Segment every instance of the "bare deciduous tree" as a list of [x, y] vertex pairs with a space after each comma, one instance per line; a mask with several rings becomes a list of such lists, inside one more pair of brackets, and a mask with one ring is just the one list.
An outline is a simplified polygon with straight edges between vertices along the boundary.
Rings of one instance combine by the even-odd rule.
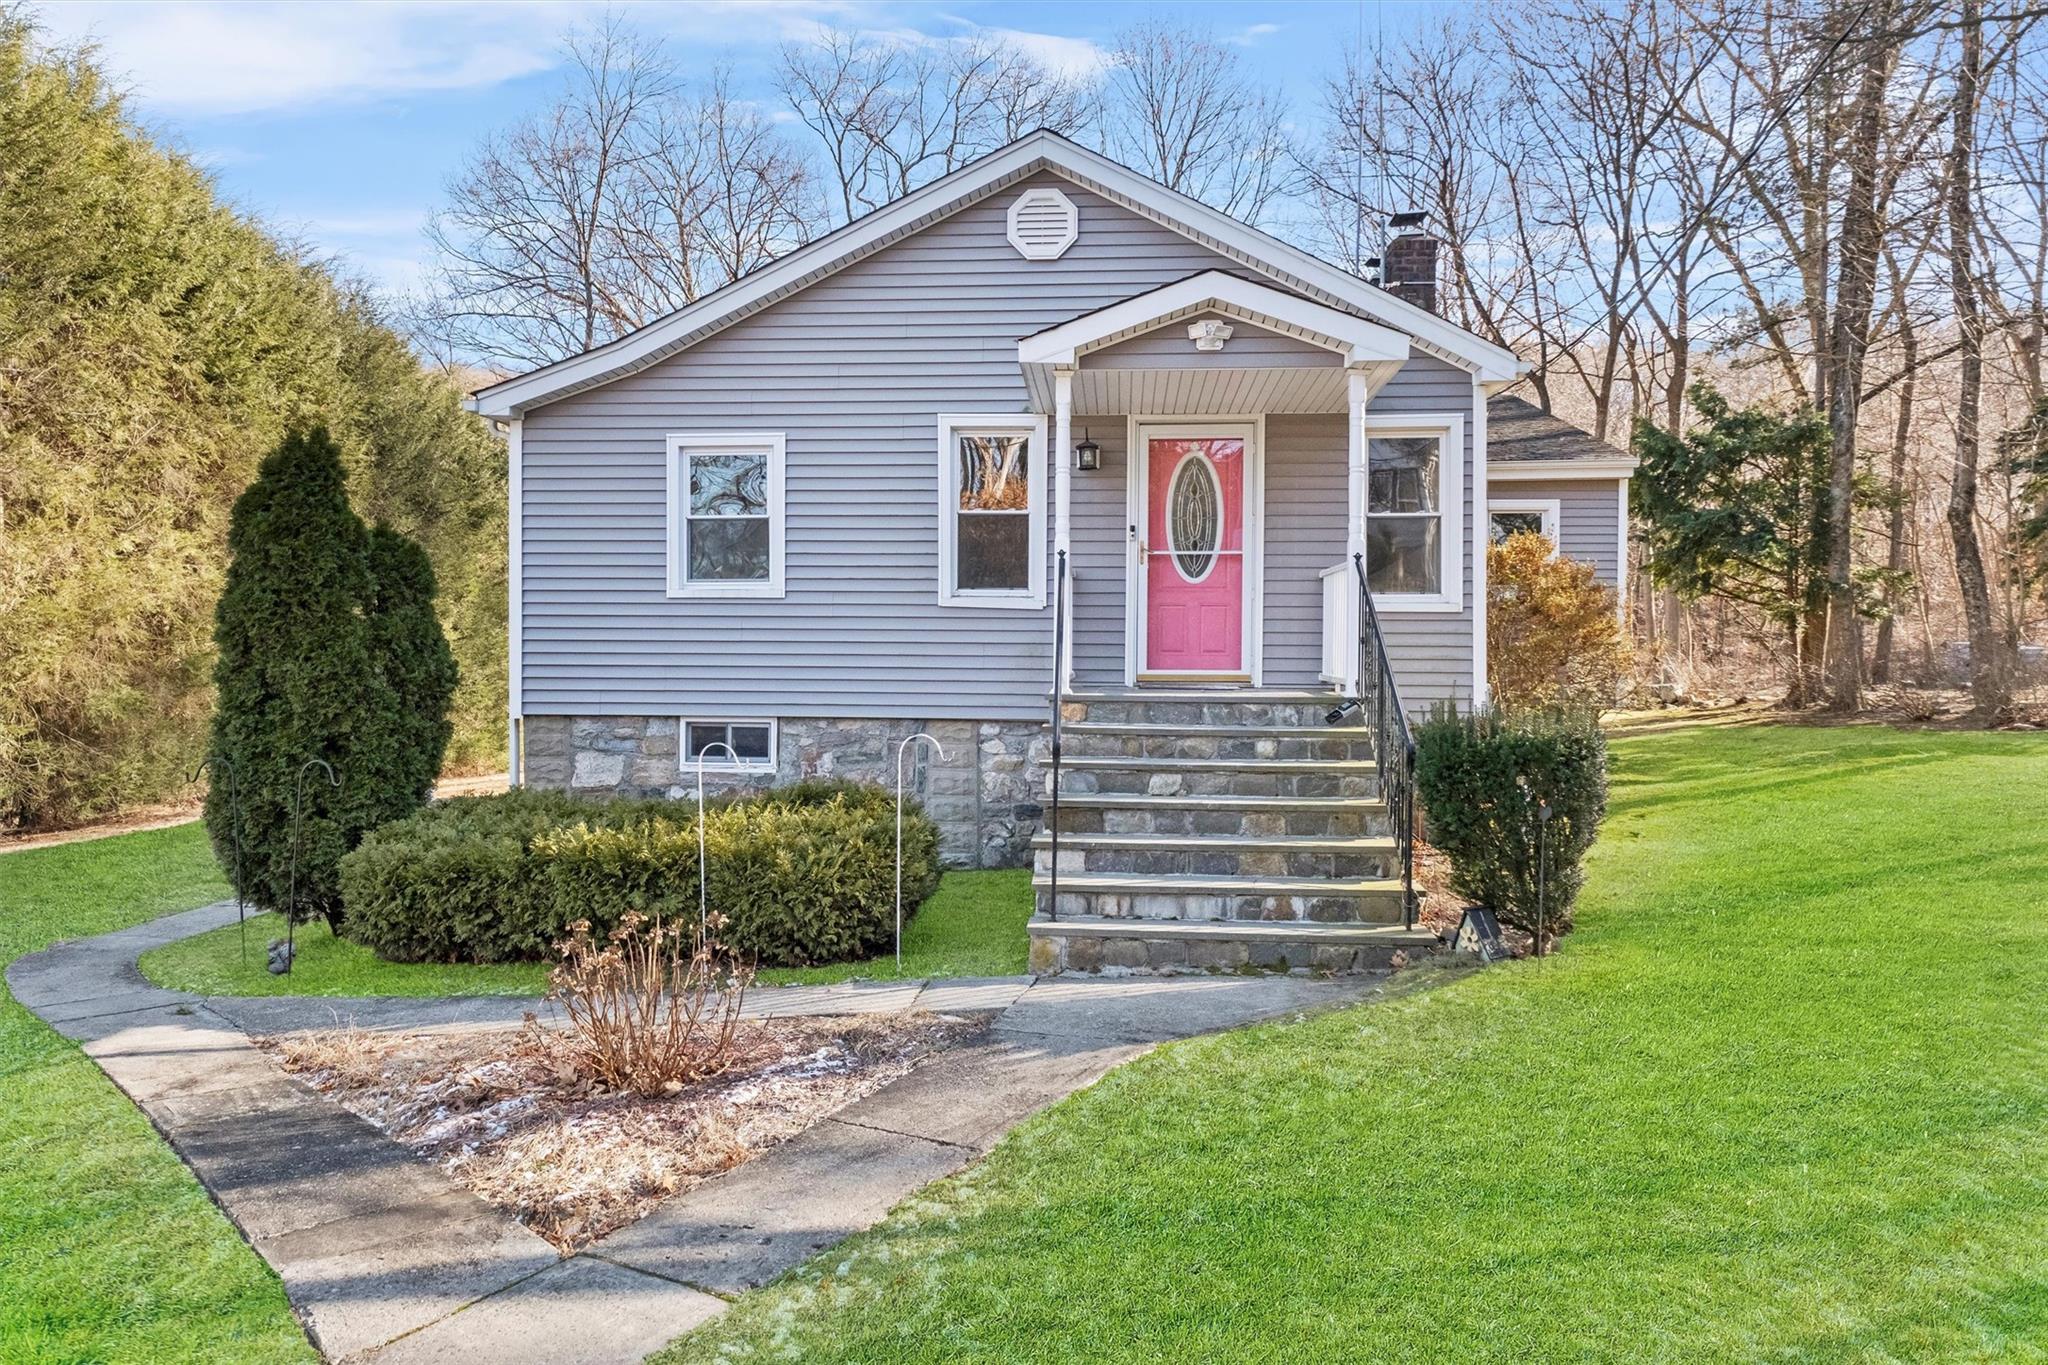
[[819, 137], [844, 219], [851, 220], [1037, 128], [1076, 134], [1094, 123], [1097, 107], [1092, 84], [1054, 72], [1011, 44], [983, 35], [918, 41], [837, 29], [813, 43], [785, 45], [777, 78], [780, 90], [803, 123]]
[[[1977, 529], [1983, 322], [1972, 262], [1977, 231], [1974, 186], [1976, 126], [1979, 108], [1983, 38], [1980, 24], [1963, 28], [1953, 104], [1953, 130], [1949, 152], [1947, 199], [1951, 288], [1961, 343], [1954, 463], [1947, 514], [1971, 652], [1971, 687], [1977, 711], [1988, 716], [2002, 712], [2009, 703], [2010, 676], [2005, 664], [2006, 647], [1992, 615], [1990, 590]], [[1981, 15], [1980, 0], [1960, 0], [1966, 20]]]
[[1201, 27], [1151, 18], [1121, 31], [1112, 54], [1104, 141], [1114, 156], [1175, 190], [1243, 220], [1258, 224], [1289, 185], [1288, 176], [1294, 164], [1286, 134], [1287, 105], [1280, 92], [1259, 82], [1240, 54]]
[[414, 330], [438, 353], [509, 367], [543, 364], [590, 348], [663, 315], [804, 241], [816, 219], [812, 175], [762, 111], [733, 97], [722, 73], [694, 96], [677, 76], [663, 47], [612, 18], [567, 40], [568, 74], [564, 91], [546, 111], [485, 142], [449, 188], [449, 203], [428, 228], [437, 259], [431, 292], [415, 310]]

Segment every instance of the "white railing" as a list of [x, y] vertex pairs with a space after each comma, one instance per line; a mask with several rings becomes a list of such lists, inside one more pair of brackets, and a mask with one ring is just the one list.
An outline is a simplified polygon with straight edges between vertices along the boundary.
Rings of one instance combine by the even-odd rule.
[[1359, 610], [1355, 577], [1349, 564], [1341, 563], [1320, 572], [1322, 595], [1322, 629], [1321, 678], [1338, 689], [1342, 696], [1353, 697], [1359, 695], [1360, 641], [1358, 626]]

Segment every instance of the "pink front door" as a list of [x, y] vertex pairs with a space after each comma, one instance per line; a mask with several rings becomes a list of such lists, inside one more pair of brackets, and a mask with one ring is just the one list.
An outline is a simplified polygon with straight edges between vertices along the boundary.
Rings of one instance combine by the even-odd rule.
[[1155, 674], [1245, 674], [1244, 634], [1245, 588], [1244, 513], [1246, 442], [1240, 437], [1152, 437], [1147, 442], [1147, 526], [1144, 547], [1145, 618], [1143, 671]]

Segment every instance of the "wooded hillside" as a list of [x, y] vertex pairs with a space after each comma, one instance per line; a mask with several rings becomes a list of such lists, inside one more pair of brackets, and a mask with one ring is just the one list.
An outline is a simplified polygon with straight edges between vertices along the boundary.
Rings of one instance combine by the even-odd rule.
[[176, 794], [203, 751], [211, 701], [212, 607], [221, 585], [229, 507], [290, 421], [324, 421], [344, 447], [353, 504], [366, 520], [387, 522], [428, 549], [440, 585], [439, 612], [462, 669], [450, 763], [480, 767], [501, 763], [505, 685], [503, 446], [462, 407], [454, 381], [423, 370], [362, 289], [221, 203], [207, 174], [139, 129], [88, 53], [50, 51], [22, 16], [0, 14], [0, 827], [48, 827]]

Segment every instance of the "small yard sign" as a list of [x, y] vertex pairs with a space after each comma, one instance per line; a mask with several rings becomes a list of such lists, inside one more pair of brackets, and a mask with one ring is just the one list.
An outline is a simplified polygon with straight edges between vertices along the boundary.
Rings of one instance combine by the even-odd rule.
[[1497, 920], [1491, 911], [1482, 907], [1472, 907], [1465, 911], [1452, 941], [1453, 950], [1460, 953], [1474, 954], [1484, 963], [1505, 959], [1508, 955]]

